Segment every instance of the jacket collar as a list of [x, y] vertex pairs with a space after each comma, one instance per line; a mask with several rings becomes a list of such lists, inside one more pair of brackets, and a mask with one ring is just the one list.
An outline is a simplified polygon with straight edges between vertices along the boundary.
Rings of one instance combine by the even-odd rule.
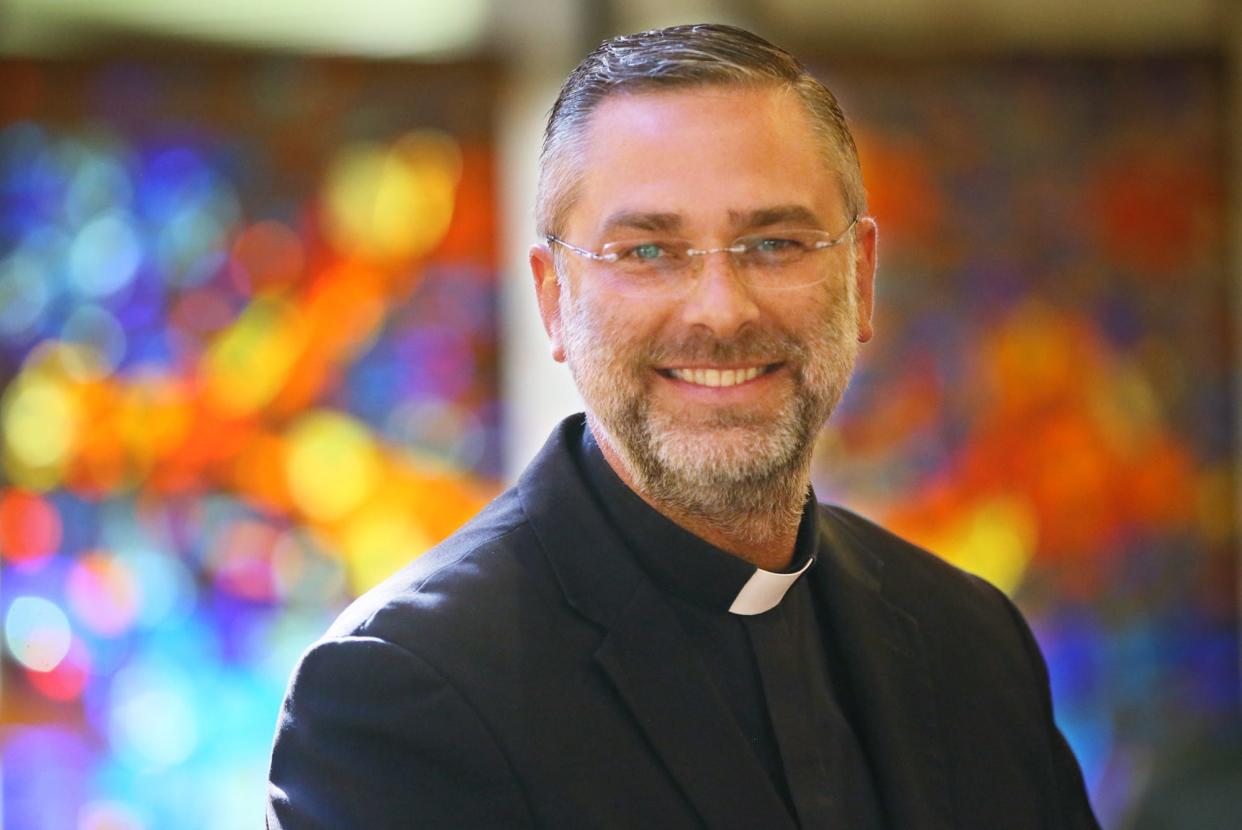
[[[569, 447], [581, 440], [585, 420], [580, 414], [562, 422], [518, 482], [518, 493], [526, 515], [547, 556], [569, 605], [606, 631], [595, 657], [674, 777], [710, 828], [793, 827], [789, 813], [738, 729], [667, 602], [608, 526], [586, 486]], [[857, 708], [856, 729], [873, 766], [877, 787], [890, 827], [950, 830], [952, 823], [936, 716], [936, 697], [917, 621], [886, 599], [883, 562], [850, 531], [834, 509], [821, 509], [819, 555], [821, 564], [807, 572], [826, 609], [827, 636], [837, 642]]]
[[581, 439], [584, 420], [580, 414], [563, 421], [517, 484], [524, 511], [551, 564], [566, 599], [574, 609], [606, 630], [594, 657], [693, 806], [710, 828], [794, 828], [793, 819], [734, 720], [667, 601], [634, 561], [618, 536], [612, 532], [585, 485], [569, 447]]

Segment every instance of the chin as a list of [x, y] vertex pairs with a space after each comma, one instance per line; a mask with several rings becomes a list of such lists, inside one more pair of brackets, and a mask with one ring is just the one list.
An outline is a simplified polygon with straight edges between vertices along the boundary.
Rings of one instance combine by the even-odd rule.
[[764, 478], [776, 471], [789, 469], [791, 462], [804, 453], [802, 436], [788, 423], [776, 425], [719, 427], [708, 429], [655, 429], [651, 431], [652, 454], [664, 471], [703, 487], [713, 482], [724, 484]]

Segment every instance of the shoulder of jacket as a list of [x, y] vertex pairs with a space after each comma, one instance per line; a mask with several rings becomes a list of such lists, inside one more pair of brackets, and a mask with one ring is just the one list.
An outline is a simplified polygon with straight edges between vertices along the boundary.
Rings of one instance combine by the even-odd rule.
[[401, 639], [422, 628], [460, 624], [483, 607], [493, 607], [518, 590], [520, 584], [532, 579], [539, 581], [541, 575], [526, 573], [542, 559], [537, 554], [538, 545], [514, 491], [509, 489], [447, 539], [414, 558], [409, 564], [353, 601], [326, 631], [325, 638], [360, 636], [377, 637], [402, 645]]
[[994, 613], [999, 605], [1010, 605], [1008, 598], [997, 588], [985, 579], [955, 565], [938, 555], [906, 539], [861, 515], [838, 505], [820, 503], [820, 518], [857, 546], [861, 554], [878, 560], [888, 591], [933, 600], [942, 599], [959, 606], [963, 603], [976, 604]]

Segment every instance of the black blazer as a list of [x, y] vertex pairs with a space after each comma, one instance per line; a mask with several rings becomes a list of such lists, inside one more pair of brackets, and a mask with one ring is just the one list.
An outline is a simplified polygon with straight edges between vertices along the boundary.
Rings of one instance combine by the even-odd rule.
[[[355, 602], [300, 660], [280, 716], [271, 763], [268, 828], [304, 828], [792, 828], [796, 826], [664, 598], [621, 545], [586, 489], [569, 449], [582, 439], [583, 418], [564, 421], [518, 482], [452, 537]], [[1060, 830], [1096, 827], [1077, 764], [1054, 724], [1044, 662], [1021, 616], [998, 590], [840, 508], [823, 506], [818, 516], [821, 561], [808, 572], [830, 618], [824, 633], [837, 643], [856, 710], [855, 727], [873, 768], [877, 791], [892, 830]]]

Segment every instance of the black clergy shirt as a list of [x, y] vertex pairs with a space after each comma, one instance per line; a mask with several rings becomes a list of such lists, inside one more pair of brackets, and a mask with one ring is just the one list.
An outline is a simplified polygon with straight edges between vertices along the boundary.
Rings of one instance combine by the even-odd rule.
[[587, 428], [577, 456], [585, 481], [630, 551], [667, 598], [752, 749], [801, 828], [883, 828], [866, 756], [849, 724], [848, 679], [833, 676], [832, 638], [823, 629], [818, 596], [803, 574], [814, 565], [818, 537], [813, 493], [805, 506], [788, 578], [769, 574], [686, 531], [649, 506], [616, 475]]

